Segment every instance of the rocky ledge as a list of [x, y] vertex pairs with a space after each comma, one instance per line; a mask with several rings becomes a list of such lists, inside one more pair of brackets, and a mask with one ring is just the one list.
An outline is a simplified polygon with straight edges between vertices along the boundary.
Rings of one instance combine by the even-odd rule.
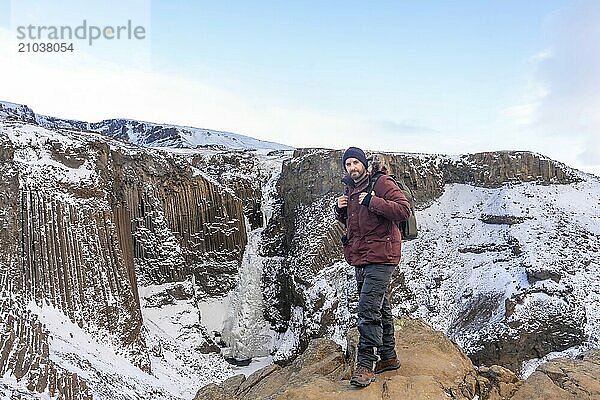
[[[231, 377], [219, 385], [210, 384], [200, 389], [194, 400], [244, 400], [248, 399], [279, 400], [301, 399], [305, 400], [400, 399], [435, 399], [526, 400], [600, 399], [600, 349], [588, 353], [577, 359], [556, 359], [542, 365], [526, 380], [521, 380], [509, 370], [499, 366], [483, 367], [476, 368], [458, 346], [441, 333], [432, 329], [420, 320], [402, 319], [396, 321], [396, 348], [402, 363], [400, 370], [381, 373], [368, 388], [354, 388], [348, 384], [354, 364], [354, 353], [345, 354], [339, 345], [327, 339], [314, 339], [303, 354], [286, 367], [272, 365], [255, 372], [246, 378], [242, 375]], [[349, 334], [348, 348], [354, 350], [357, 334]]]

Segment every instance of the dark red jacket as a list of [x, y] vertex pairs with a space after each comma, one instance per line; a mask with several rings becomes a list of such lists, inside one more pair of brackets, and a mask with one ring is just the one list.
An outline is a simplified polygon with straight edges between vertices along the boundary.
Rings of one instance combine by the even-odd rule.
[[367, 206], [358, 203], [359, 194], [367, 189], [369, 178], [357, 186], [349, 176], [344, 177], [343, 181], [346, 185], [345, 193], [349, 198], [347, 207], [340, 209], [335, 207], [338, 220], [345, 224], [347, 240], [344, 245], [344, 255], [346, 260], [350, 265], [359, 266], [370, 264], [389, 264], [396, 265], [400, 262], [401, 252], [401, 234], [396, 222], [407, 220], [410, 215], [410, 204], [402, 192], [389, 176], [383, 175], [377, 181], [373, 189], [373, 193]]

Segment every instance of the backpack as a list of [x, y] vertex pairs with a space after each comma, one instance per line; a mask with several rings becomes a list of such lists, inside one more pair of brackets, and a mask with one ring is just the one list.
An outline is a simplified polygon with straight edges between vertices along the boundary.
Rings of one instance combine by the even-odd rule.
[[[414, 206], [415, 201], [411, 190], [406, 185], [403, 180], [398, 180], [392, 175], [388, 175], [391, 179], [399, 188], [410, 203], [410, 215], [407, 221], [396, 222], [399, 228], [402, 236], [402, 240], [412, 240], [417, 238], [418, 234], [418, 230]], [[378, 179], [385, 174], [381, 172], [378, 172], [371, 176], [369, 184], [366, 190], [367, 193], [371, 193]]]

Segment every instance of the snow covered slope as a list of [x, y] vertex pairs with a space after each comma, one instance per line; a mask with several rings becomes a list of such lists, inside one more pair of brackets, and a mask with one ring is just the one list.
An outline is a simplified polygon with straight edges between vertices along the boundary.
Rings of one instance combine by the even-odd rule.
[[[483, 188], [459, 184], [448, 185], [443, 194], [429, 207], [418, 213], [421, 234], [418, 240], [405, 243], [400, 268], [405, 280], [404, 293], [397, 292], [396, 312], [423, 318], [456, 340], [478, 362], [494, 359], [518, 370], [518, 359], [541, 357], [548, 353], [575, 347], [600, 347], [600, 207], [600, 183], [597, 178], [582, 174], [583, 181], [567, 185], [542, 185], [534, 183], [509, 184], [499, 188]], [[496, 343], [501, 343], [502, 350], [497, 350]]]
[[94, 123], [62, 119], [35, 114], [28, 106], [0, 101], [0, 117], [9, 117], [36, 124], [49, 129], [69, 129], [96, 132], [114, 138], [122, 139], [137, 145], [149, 147], [193, 148], [201, 148], [205, 147], [222, 149], [289, 150], [293, 147], [271, 142], [263, 141], [246, 136], [229, 132], [218, 131], [207, 129], [155, 123], [125, 119], [110, 119]]

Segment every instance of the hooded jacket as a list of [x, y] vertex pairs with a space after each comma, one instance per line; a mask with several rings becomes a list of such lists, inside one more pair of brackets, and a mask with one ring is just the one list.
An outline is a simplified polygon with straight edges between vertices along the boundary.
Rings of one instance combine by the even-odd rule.
[[370, 177], [357, 185], [347, 174], [342, 180], [345, 185], [345, 193], [348, 197], [348, 206], [340, 209], [335, 204], [336, 218], [346, 226], [346, 239], [344, 245], [344, 255], [347, 262], [354, 266], [362, 266], [370, 264], [389, 264], [396, 265], [400, 262], [402, 238], [397, 222], [408, 220], [410, 213], [410, 203], [396, 184], [389, 176], [384, 174], [377, 181], [370, 196], [366, 196], [363, 204], [359, 204], [358, 200], [360, 193], [366, 191], [370, 181]]

